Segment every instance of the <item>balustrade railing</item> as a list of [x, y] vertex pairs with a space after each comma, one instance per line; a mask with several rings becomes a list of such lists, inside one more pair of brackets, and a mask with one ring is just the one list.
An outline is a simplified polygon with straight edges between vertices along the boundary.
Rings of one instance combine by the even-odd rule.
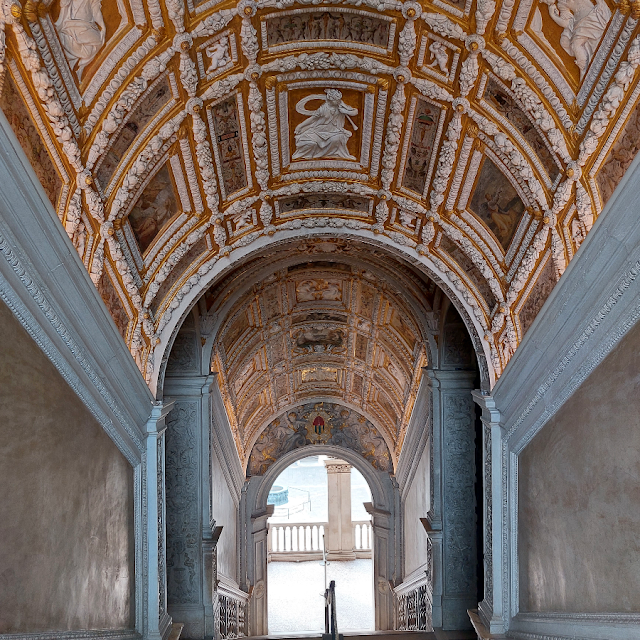
[[294, 523], [272, 524], [270, 523], [268, 529], [268, 548], [271, 553], [322, 553], [322, 541], [327, 523]]
[[[322, 552], [323, 537], [328, 526], [328, 522], [306, 523], [292, 523], [268, 523], [268, 551], [270, 560], [296, 559], [297, 560], [306, 558], [311, 559], [321, 558]], [[371, 521], [352, 521], [354, 548], [358, 557], [370, 557], [373, 544], [373, 533]]]
[[354, 548], [357, 550], [371, 550], [373, 541], [372, 536], [373, 533], [372, 528], [371, 521], [353, 521], [352, 523], [354, 531]]

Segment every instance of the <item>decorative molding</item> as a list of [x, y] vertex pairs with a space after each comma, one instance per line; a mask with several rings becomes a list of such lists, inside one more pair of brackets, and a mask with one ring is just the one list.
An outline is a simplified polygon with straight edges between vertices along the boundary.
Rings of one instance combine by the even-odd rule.
[[142, 636], [135, 630], [107, 630], [58, 631], [58, 632], [53, 631], [47, 632], [11, 634], [0, 634], [0, 640], [140, 640]]

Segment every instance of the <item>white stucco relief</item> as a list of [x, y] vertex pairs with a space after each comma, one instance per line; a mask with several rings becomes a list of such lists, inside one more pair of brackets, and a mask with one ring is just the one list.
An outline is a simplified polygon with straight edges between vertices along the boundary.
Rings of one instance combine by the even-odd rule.
[[429, 50], [432, 55], [432, 61], [426, 66], [433, 67], [438, 66], [439, 68], [445, 75], [448, 74], [448, 64], [449, 58], [447, 49], [441, 42], [434, 42], [429, 45]]
[[230, 58], [228, 48], [228, 40], [226, 39], [210, 46], [204, 51], [209, 59], [209, 65], [206, 71], [207, 74], [211, 73], [217, 69], [225, 66], [229, 62]]
[[[429, 255], [452, 279], [452, 287], [469, 305], [492, 351], [497, 376], [522, 337], [517, 319], [519, 304], [537, 274], [540, 257], [550, 250], [557, 273], [562, 273], [594, 220], [598, 200], [594, 160], [620, 131], [607, 126], [639, 95], [631, 94], [639, 58], [635, 40], [624, 59], [623, 52], [637, 22], [630, 8], [621, 7], [618, 13], [628, 36], [617, 38], [604, 74], [597, 63], [617, 36], [610, 19], [614, 8], [598, 0], [545, 0], [530, 25], [531, 3], [480, 1], [475, 8], [475, 21], [455, 21], [438, 10], [428, 13], [412, 1], [343, 0], [364, 15], [376, 10], [389, 24], [389, 40], [400, 57], [392, 60], [389, 50], [363, 57], [361, 44], [341, 33], [336, 52], [305, 52], [313, 25], [306, 21], [307, 8], [296, 10], [305, 34], [295, 42], [282, 42], [266, 59], [259, 58], [262, 9], [270, 9], [269, 20], [294, 3], [241, 0], [237, 5], [185, 23], [186, 7], [178, 0], [167, 0], [167, 18], [156, 0], [148, 2], [151, 32], [121, 56], [122, 63], [114, 77], [97, 92], [88, 117], [77, 115], [87, 139], [79, 140], [72, 121], [73, 109], [60, 76], [46, 58], [46, 45], [54, 46], [53, 30], [38, 32], [47, 12], [45, 4], [19, 6], [6, 0], [0, 15], [0, 34], [12, 29], [17, 39], [0, 43], [0, 63], [4, 54], [20, 56], [34, 86], [34, 99], [44, 110], [65, 158], [79, 177], [79, 196], [61, 212], [63, 222], [95, 282], [102, 276], [104, 257], [117, 255], [122, 236], [101, 223], [118, 219], [131, 207], [154, 160], [179, 143], [184, 159], [199, 214], [159, 238], [158, 253], [141, 274], [124, 246], [113, 270], [124, 306], [134, 310], [127, 341], [149, 377], [156, 367], [158, 339], [187, 292], [199, 283], [208, 265], [281, 230], [342, 228], [384, 236], [421, 259]], [[494, 153], [542, 224], [516, 235], [504, 269], [498, 265], [489, 232], [457, 197], [463, 185], [468, 202], [481, 157]], [[62, 0], [55, 27], [75, 77], [83, 78], [107, 44], [140, 15], [126, 0], [106, 6], [99, 0]], [[239, 160], [229, 160], [246, 166], [247, 183], [236, 202], [226, 198], [213, 161], [217, 146], [209, 143], [210, 123], [199, 113], [210, 101], [223, 99], [236, 90], [245, 98], [237, 117], [242, 138]], [[166, 71], [176, 104], [135, 140], [106, 195], [93, 185], [96, 169], [117, 142], [126, 114]], [[554, 20], [560, 25], [561, 43], [584, 77], [583, 88], [597, 80], [604, 89], [589, 100], [589, 112], [569, 113], [540, 59], [528, 59], [512, 42], [519, 29], [539, 29], [556, 75], [561, 76], [559, 48], [548, 30]], [[517, 126], [481, 106], [491, 71], [530, 120], [557, 159], [559, 178], [551, 183], [516, 134]], [[297, 212], [282, 218], [273, 199], [291, 193], [346, 193], [371, 197], [370, 220], [355, 218], [351, 210], [336, 209], [328, 219]], [[407, 132], [412, 126], [437, 126], [431, 168], [421, 197], [401, 198], [394, 185], [401, 187], [409, 145]], [[444, 234], [479, 271], [479, 290], [469, 283], [457, 257], [450, 272], [438, 262], [438, 239]], [[236, 41], [249, 64], [210, 84], [211, 79], [238, 63]], [[405, 113], [405, 106], [427, 99], [418, 125]], [[572, 139], [567, 133], [578, 118], [590, 120], [583, 138]], [[174, 270], [189, 250], [207, 245], [187, 269]], [[474, 164], [467, 162], [474, 139], [487, 148]], [[428, 125], [434, 106], [443, 112], [434, 125]], [[280, 122], [278, 108], [298, 119]], [[314, 95], [290, 95], [304, 86]], [[286, 154], [287, 164], [267, 162]], [[363, 94], [362, 106], [354, 97], [353, 89]], [[105, 62], [96, 73], [108, 76]], [[80, 216], [81, 206], [86, 206], [90, 217]], [[179, 82], [189, 98], [177, 94]], [[495, 10], [500, 18], [490, 27]]]
[[[346, 105], [342, 100], [342, 93], [335, 89], [326, 89], [324, 94], [312, 94], [301, 99], [296, 105], [296, 110], [299, 114], [310, 116], [296, 127], [295, 134], [296, 150], [292, 156], [293, 160], [302, 159], [337, 158], [351, 160], [357, 159], [348, 152], [347, 145], [352, 133], [345, 128], [345, 120], [349, 121], [355, 132], [358, 128], [350, 117], [358, 115], [358, 109]], [[313, 100], [324, 100], [323, 104], [314, 111], [306, 110], [306, 104]]]
[[[595, 5], [589, 0], [543, 0], [543, 3], [548, 5], [548, 11], [550, 16], [563, 30], [560, 40], [560, 44], [567, 53], [574, 58], [576, 64], [579, 68], [581, 81], [585, 74], [611, 17], [611, 11], [604, 0], [597, 0]], [[536, 9], [536, 14], [532, 23], [532, 27], [542, 38], [546, 39], [542, 31], [541, 17]]]
[[78, 80], [82, 80], [82, 74], [85, 68], [95, 57], [105, 43], [106, 37], [106, 26], [102, 13], [101, 0], [61, 0], [60, 13], [55, 25], [59, 37], [72, 70], [78, 65], [76, 72]]

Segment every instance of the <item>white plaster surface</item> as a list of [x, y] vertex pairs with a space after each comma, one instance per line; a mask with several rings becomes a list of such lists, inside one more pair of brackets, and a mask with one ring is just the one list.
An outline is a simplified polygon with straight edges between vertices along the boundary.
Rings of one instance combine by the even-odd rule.
[[[269, 634], [309, 631], [322, 631], [324, 627], [324, 569], [320, 561], [298, 563], [286, 562], [273, 562], [268, 565], [268, 600]], [[353, 561], [331, 562], [327, 568], [327, 581], [336, 580], [336, 594], [338, 629], [340, 633], [347, 631], [365, 631], [374, 629], [373, 580], [373, 562], [367, 558]]]
[[213, 516], [218, 526], [224, 526], [218, 545], [218, 569], [219, 573], [236, 581], [236, 547], [237, 535], [236, 531], [237, 517], [237, 506], [230, 491], [215, 452], [213, 452], [212, 476], [213, 496]]
[[419, 463], [407, 493], [404, 505], [405, 522], [404, 535], [404, 546], [405, 550], [404, 565], [404, 572], [405, 578], [425, 564], [427, 557], [427, 535], [418, 518], [426, 516], [430, 507], [429, 448], [425, 447]]

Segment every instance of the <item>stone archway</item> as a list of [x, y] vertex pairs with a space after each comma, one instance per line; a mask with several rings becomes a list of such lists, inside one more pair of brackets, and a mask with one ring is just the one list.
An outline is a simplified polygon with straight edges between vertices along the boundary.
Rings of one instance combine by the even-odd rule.
[[[252, 247], [240, 247], [221, 260], [214, 259], [194, 281], [182, 289], [165, 312], [159, 327], [158, 341], [150, 368], [150, 387], [158, 398], [162, 397], [167, 362], [180, 328], [199, 299], [211, 288], [222, 281], [238, 267], [245, 265], [248, 273], [255, 268], [259, 260], [266, 260], [267, 256], [286, 251], [287, 247], [294, 247], [299, 242], [313, 241], [330, 243], [338, 240], [359, 243], [373, 251], [381, 251], [389, 260], [395, 260], [433, 280], [454, 305], [461, 317], [471, 338], [480, 371], [482, 388], [488, 390], [494, 385], [499, 372], [494, 369], [490, 345], [485, 338], [488, 327], [480, 319], [478, 307], [470, 304], [463, 293], [458, 288], [447, 272], [441, 270], [429, 256], [416, 254], [405, 246], [387, 237], [342, 227], [338, 234], [331, 226], [311, 229], [279, 230], [272, 236], [261, 237]], [[209, 355], [222, 319], [222, 314], [212, 320], [216, 328], [208, 333], [203, 351]]]
[[274, 509], [267, 504], [269, 490], [281, 472], [300, 459], [313, 455], [326, 455], [342, 459], [361, 472], [371, 489], [372, 502], [368, 509], [371, 515], [374, 541], [373, 550], [375, 626], [377, 630], [392, 629], [394, 616], [392, 586], [399, 575], [401, 564], [401, 516], [397, 484], [388, 472], [376, 470], [370, 462], [352, 450], [342, 446], [328, 445], [308, 445], [293, 450], [279, 458], [262, 476], [253, 476], [245, 486], [240, 505], [240, 537], [238, 541], [241, 552], [242, 573], [250, 590], [250, 635], [263, 635], [268, 633], [267, 610], [267, 520]]

